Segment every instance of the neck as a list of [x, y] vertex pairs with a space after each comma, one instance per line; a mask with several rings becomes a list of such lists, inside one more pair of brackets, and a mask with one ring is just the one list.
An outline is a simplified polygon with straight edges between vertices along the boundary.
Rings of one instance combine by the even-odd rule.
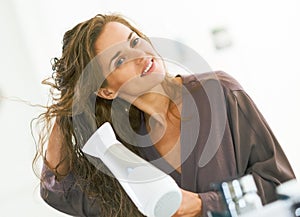
[[[165, 123], [166, 118], [169, 113], [175, 110], [178, 110], [177, 106], [181, 104], [178, 100], [172, 102], [172, 98], [171, 100], [170, 97], [165, 91], [161, 84], [160, 84], [156, 86], [150, 91], [142, 95], [137, 98], [131, 98], [127, 96], [125, 97], [121, 97], [123, 98], [144, 112], [146, 116], [146, 120], [152, 119], [159, 123], [164, 125]], [[182, 81], [180, 77], [176, 78], [175, 77], [175, 82], [182, 83]]]
[[[145, 112], [147, 121], [151, 126], [151, 119], [157, 122], [161, 125], [165, 125], [166, 123], [167, 117], [170, 118], [169, 114], [177, 116], [176, 117], [176, 118], [180, 117], [180, 116], [181, 98], [177, 96], [179, 98], [173, 99], [167, 94], [164, 89], [161, 85], [156, 86], [151, 92], [144, 95], [135, 101], [133, 104], [140, 109]], [[182, 81], [181, 77], [176, 77], [175, 79], [174, 77], [174, 82], [179, 83], [177, 84], [182, 85]]]
[[164, 121], [168, 112], [170, 103], [170, 99], [168, 95], [165, 92], [161, 85], [158, 85], [158, 86], [151, 90], [151, 92], [145, 94], [136, 99], [133, 103], [136, 107], [143, 111], [146, 115], [146, 119], [152, 118], [161, 124], [164, 124]]

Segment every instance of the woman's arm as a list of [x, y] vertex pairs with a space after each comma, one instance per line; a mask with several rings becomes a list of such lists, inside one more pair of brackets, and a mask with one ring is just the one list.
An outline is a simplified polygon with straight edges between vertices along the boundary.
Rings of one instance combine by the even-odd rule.
[[228, 98], [229, 100], [230, 118], [235, 148], [238, 171], [239, 175], [252, 174], [256, 182], [259, 194], [264, 204], [269, 203], [277, 199], [276, 191], [276, 187], [280, 184], [291, 179], [295, 179], [295, 176], [288, 160], [285, 154], [266, 121], [252, 100], [244, 91], [240, 90], [241, 91], [233, 91]]
[[95, 200], [90, 198], [84, 193], [82, 188], [76, 183], [76, 180], [70, 168], [69, 160], [66, 149], [63, 146], [62, 136], [57, 120], [52, 130], [49, 140], [45, 161], [42, 172], [42, 178], [40, 186], [40, 192], [41, 196], [47, 204], [60, 211], [73, 216], [99, 216], [100, 210]]
[[63, 139], [62, 134], [60, 130], [60, 128], [58, 124], [58, 120], [56, 120], [53, 127], [52, 131], [50, 135], [46, 154], [45, 158], [45, 162], [50, 169], [57, 175], [59, 179], [68, 174], [70, 165], [69, 163], [69, 159], [67, 155], [67, 152], [66, 147], [63, 146]]

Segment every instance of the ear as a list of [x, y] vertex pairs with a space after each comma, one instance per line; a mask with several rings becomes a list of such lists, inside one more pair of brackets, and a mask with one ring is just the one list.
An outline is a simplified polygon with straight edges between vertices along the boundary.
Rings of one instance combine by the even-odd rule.
[[105, 99], [111, 100], [116, 98], [117, 96], [117, 92], [114, 91], [108, 88], [101, 88], [97, 91], [99, 92], [96, 92], [97, 96], [98, 96]]

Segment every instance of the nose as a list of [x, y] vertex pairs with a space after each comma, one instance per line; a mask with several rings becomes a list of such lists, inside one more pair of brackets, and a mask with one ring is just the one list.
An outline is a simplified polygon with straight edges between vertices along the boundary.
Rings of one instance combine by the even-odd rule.
[[145, 62], [147, 55], [145, 51], [141, 49], [135, 48], [129, 48], [128, 50], [127, 48], [128, 55], [129, 53], [129, 59], [133, 60], [136, 64], [140, 64], [144, 62]]
[[144, 55], [140, 57], [137, 57], [135, 61], [138, 65], [143, 64], [144, 64], [147, 58], [145, 52]]

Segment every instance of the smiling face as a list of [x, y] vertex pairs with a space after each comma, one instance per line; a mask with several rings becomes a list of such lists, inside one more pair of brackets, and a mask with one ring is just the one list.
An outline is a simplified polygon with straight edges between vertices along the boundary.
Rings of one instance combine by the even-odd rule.
[[95, 50], [97, 54], [98, 61], [101, 65], [102, 70], [107, 82], [107, 86], [100, 88], [99, 95], [104, 98], [112, 99], [118, 96], [126, 99], [126, 96], [137, 97], [142, 95], [161, 83], [164, 79], [165, 75], [165, 70], [161, 60], [148, 42], [141, 38], [134, 32], [126, 26], [118, 22], [108, 22], [105, 26], [102, 32], [96, 41], [95, 46]]

